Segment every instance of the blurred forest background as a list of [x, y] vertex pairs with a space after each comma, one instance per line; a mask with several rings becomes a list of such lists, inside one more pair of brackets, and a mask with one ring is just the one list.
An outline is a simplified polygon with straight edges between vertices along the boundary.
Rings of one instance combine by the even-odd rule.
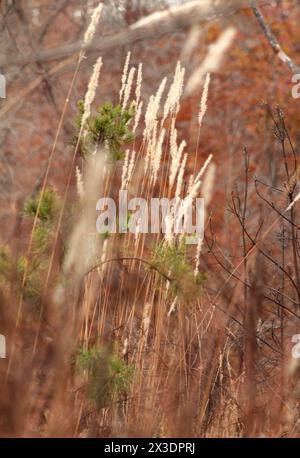
[[[252, 165], [258, 175], [261, 169], [273, 173], [272, 136], [265, 110], [261, 108], [262, 103], [278, 104], [286, 113], [294, 140], [298, 146], [298, 103], [291, 98], [292, 75], [274, 53], [247, 4], [243, 0], [236, 2], [223, 2], [227, 10], [216, 18], [201, 21], [193, 26], [174, 26], [172, 31], [156, 38], [156, 29], [150, 35], [123, 46], [121, 42], [102, 52], [104, 66], [97, 96], [101, 102], [116, 100], [124, 61], [128, 49], [132, 52], [133, 63], [144, 62], [144, 84], [143, 91], [146, 100], [164, 76], [171, 76], [179, 59], [185, 67], [187, 80], [204, 59], [209, 46], [216, 41], [224, 29], [230, 26], [235, 28], [236, 35], [222, 62], [222, 66], [214, 73], [211, 85], [210, 107], [201, 136], [199, 149], [204, 156], [212, 151], [219, 165], [215, 204], [217, 211], [224, 210], [224, 195], [231, 192], [233, 182], [240, 172], [243, 148], [251, 145], [251, 154], [255, 158]], [[1, 224], [4, 241], [12, 235], [11, 215], [18, 211], [23, 198], [38, 188], [53, 139], [53, 131], [57, 126], [59, 113], [76, 64], [67, 51], [61, 60], [54, 55], [67, 45], [80, 41], [88, 24], [89, 16], [96, 3], [92, 1], [68, 1], [54, 2], [42, 1], [1, 1], [1, 32], [2, 44], [0, 70], [7, 80], [7, 101], [1, 100]], [[158, 1], [117, 1], [105, 2], [104, 19], [98, 29], [95, 45], [100, 44], [104, 36], [118, 34], [146, 15], [166, 8], [176, 2]], [[299, 44], [298, 30], [299, 6], [294, 0], [278, 1], [268, 1], [264, 11], [266, 20], [288, 55], [297, 56]], [[64, 165], [70, 156], [67, 145], [71, 135], [77, 100], [83, 98], [89, 75], [89, 70], [99, 52], [89, 52], [80, 71], [64, 128], [65, 135], [60, 137], [56, 162], [51, 174], [55, 183], [59, 183], [64, 173]], [[193, 150], [197, 141], [197, 123], [191, 121], [196, 118], [201, 87], [201, 81], [191, 94], [185, 94], [178, 121], [179, 133], [189, 141], [189, 148]], [[54, 49], [51, 58], [39, 60], [38, 54], [49, 49]], [[31, 63], [21, 56], [31, 56]]]

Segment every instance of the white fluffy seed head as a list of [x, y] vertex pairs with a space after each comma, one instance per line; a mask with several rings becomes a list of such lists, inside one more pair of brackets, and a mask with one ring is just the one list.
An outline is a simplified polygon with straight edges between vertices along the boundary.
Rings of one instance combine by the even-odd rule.
[[197, 197], [200, 188], [202, 184], [201, 178], [207, 169], [212, 159], [213, 155], [210, 155], [206, 161], [198, 174], [196, 178], [193, 182], [190, 182], [189, 189], [187, 195], [184, 200], [184, 208], [187, 208], [187, 206], [192, 204], [193, 200]]
[[175, 156], [177, 152], [177, 130], [175, 127], [175, 119], [173, 118], [171, 123], [170, 140], [170, 153], [171, 157], [175, 157]]
[[201, 36], [203, 32], [203, 29], [198, 25], [192, 27], [188, 35], [183, 48], [181, 55], [183, 57], [181, 57], [184, 62], [188, 62], [192, 56], [193, 53], [196, 48], [199, 44], [199, 41]]
[[134, 76], [136, 69], [133, 67], [132, 67], [129, 73], [127, 82], [125, 86], [124, 93], [124, 97], [122, 105], [122, 111], [124, 111], [126, 109], [130, 96], [132, 88]]
[[100, 72], [102, 65], [102, 57], [100, 56], [97, 60], [94, 66], [93, 71], [91, 78], [89, 82], [88, 89], [85, 96], [84, 105], [84, 111], [81, 123], [81, 125], [83, 128], [85, 124], [91, 113], [91, 106], [94, 100], [98, 84], [100, 73]]
[[165, 136], [165, 129], [162, 129], [159, 137], [155, 146], [151, 160], [152, 174], [152, 185], [155, 185], [156, 181], [157, 181], [158, 173], [160, 166], [161, 159], [163, 150], [163, 144]]
[[202, 194], [205, 200], [205, 207], [207, 207], [212, 199], [214, 184], [216, 172], [216, 167], [214, 163], [210, 163], [210, 164], [205, 175], [203, 182], [202, 190]]
[[200, 109], [199, 113], [198, 118], [199, 127], [201, 127], [203, 119], [207, 110], [207, 105], [208, 95], [210, 80], [210, 75], [209, 72], [206, 76], [205, 80], [204, 85], [202, 96], [200, 104]]
[[[151, 160], [153, 156], [153, 152], [155, 148], [157, 141], [157, 140], [158, 121], [154, 120], [153, 124], [151, 128], [151, 136], [147, 137], [147, 146], [145, 159], [144, 166], [144, 172], [146, 176], [146, 174], [150, 165], [151, 165]], [[144, 140], [145, 142], [145, 137]]]
[[145, 141], [149, 140], [152, 134], [155, 122], [157, 121], [158, 113], [162, 96], [166, 86], [167, 78], [164, 78], [161, 82], [161, 83], [155, 96], [152, 95], [149, 100], [148, 106], [145, 115], [145, 127], [143, 135]]
[[211, 153], [205, 162], [197, 176], [196, 175], [195, 183], [199, 182], [203, 175], [206, 171], [213, 157], [213, 156]]
[[103, 9], [103, 5], [104, 4], [100, 3], [99, 4], [94, 10], [92, 14], [90, 23], [88, 27], [84, 36], [84, 46], [86, 46], [90, 44], [93, 38], [99, 21]]
[[136, 153], [134, 150], [131, 155], [131, 156], [127, 172], [127, 187], [130, 181], [131, 181], [135, 164]]
[[144, 101], [141, 101], [136, 108], [134, 123], [133, 129], [133, 133], [135, 133], [137, 128], [138, 127], [142, 112], [143, 102]]
[[175, 134], [176, 128], [173, 133], [173, 138], [170, 138], [170, 143], [171, 164], [170, 168], [169, 185], [171, 190], [173, 186], [178, 172], [180, 167], [180, 163], [183, 153], [184, 149], [186, 146], [186, 142], [183, 140], [179, 146], [180, 147], [175, 146], [175, 144], [177, 136], [177, 131]]
[[236, 34], [236, 30], [232, 27], [228, 27], [221, 35], [216, 42], [210, 45], [207, 55], [204, 60], [201, 64], [193, 73], [187, 83], [186, 88], [186, 94], [189, 95], [194, 91], [203, 80], [204, 76], [209, 72], [213, 72], [217, 70], [220, 66], [223, 58], [225, 54], [231, 45]]
[[170, 87], [169, 91], [164, 107], [163, 120], [167, 119], [168, 115], [171, 114], [175, 115], [178, 113], [180, 102], [180, 100], [183, 90], [185, 70], [178, 61], [176, 68], [173, 81]]
[[122, 77], [121, 82], [121, 88], [119, 94], [119, 101], [121, 105], [122, 101], [122, 100], [126, 85], [128, 72], [129, 68], [129, 65], [131, 57], [131, 52], [129, 51], [126, 57], [125, 63], [124, 65]]
[[121, 190], [126, 190], [128, 187], [128, 185], [131, 180], [133, 173], [135, 163], [136, 153], [135, 151], [132, 152], [130, 157], [130, 151], [131, 150], [127, 149], [125, 155], [125, 157], [122, 172], [122, 179]]
[[150, 138], [152, 130], [153, 130], [153, 118], [154, 104], [155, 98], [152, 94], [152, 96], [150, 96], [148, 104], [146, 109], [145, 116], [145, 128], [143, 133], [144, 141], [148, 140]]
[[129, 162], [129, 157], [130, 151], [131, 150], [127, 149], [125, 155], [125, 157], [122, 172], [122, 179], [121, 190], [125, 190], [126, 188], [126, 182], [128, 170]]

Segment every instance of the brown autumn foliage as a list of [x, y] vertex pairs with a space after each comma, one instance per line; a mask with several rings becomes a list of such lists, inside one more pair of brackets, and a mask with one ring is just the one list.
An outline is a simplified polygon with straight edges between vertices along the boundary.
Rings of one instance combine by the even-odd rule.
[[[293, 202], [299, 192], [299, 100], [292, 97], [292, 73], [273, 50], [247, 2], [232, 2], [234, 10], [181, 30], [101, 51], [103, 62], [93, 108], [106, 102], [118, 103], [123, 67], [127, 52], [131, 52], [130, 67], [143, 63], [142, 99], [144, 116], [149, 99], [157, 90], [164, 76], [169, 78], [156, 120], [159, 131], [166, 129], [157, 181], [154, 186], [144, 168], [150, 142], [143, 141], [144, 117], [132, 140], [121, 147], [138, 153], [128, 188], [132, 196], [175, 196], [170, 180], [172, 120], [176, 119], [178, 142], [186, 141], [187, 162], [180, 184], [180, 196], [187, 194], [190, 176], [196, 176], [211, 153], [213, 157], [198, 194], [206, 199], [205, 235], [199, 259], [199, 278], [194, 276], [196, 246], [182, 247], [179, 238], [169, 243], [161, 233], [156, 236], [126, 234], [94, 239], [97, 199], [103, 194], [116, 197], [122, 182], [125, 158], [107, 164], [103, 157], [101, 144], [94, 164], [81, 150], [83, 144], [74, 142], [74, 119], [78, 114], [77, 101], [84, 98], [98, 52], [88, 50], [77, 71], [78, 52], [59, 60], [26, 62], [26, 56], [82, 40], [97, 1], [0, 1], [3, 53], [13, 61], [0, 69], [7, 79], [7, 98], [0, 101], [1, 174], [0, 333], [6, 338], [6, 358], [0, 359], [0, 437], [32, 436], [37, 437], [299, 437], [299, 359], [292, 356], [293, 336], [300, 334], [300, 269], [298, 205]], [[234, 28], [236, 35], [211, 73], [206, 114], [200, 131], [198, 121], [203, 79], [188, 93], [184, 90], [177, 113], [171, 112], [162, 124], [164, 103], [178, 60], [185, 69], [185, 88], [196, 69], [203, 64], [212, 47], [228, 28]], [[285, 0], [259, 3], [266, 22], [288, 56], [300, 65], [298, 54], [300, 6], [297, 1]], [[125, 31], [142, 17], [166, 8], [166, 2], [105, 1], [95, 39]], [[85, 195], [79, 198], [77, 168], [81, 171]], [[208, 1], [212, 8], [228, 7], [230, 2]], [[159, 149], [156, 141], [153, 155]], [[16, 61], [24, 57], [24, 65]]]

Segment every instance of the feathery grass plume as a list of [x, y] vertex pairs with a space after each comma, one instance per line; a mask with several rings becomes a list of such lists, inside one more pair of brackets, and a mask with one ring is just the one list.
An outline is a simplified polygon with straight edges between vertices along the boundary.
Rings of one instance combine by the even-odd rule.
[[129, 51], [127, 54], [124, 66], [123, 71], [121, 82], [121, 88], [119, 94], [119, 103], [121, 106], [122, 102], [123, 96], [126, 86], [127, 78], [131, 56], [131, 52]]
[[122, 107], [122, 111], [124, 111], [126, 109], [128, 102], [131, 93], [134, 76], [136, 70], [135, 67], [132, 67], [129, 73], [128, 77], [124, 90], [124, 97]]
[[100, 56], [97, 60], [94, 66], [93, 71], [91, 78], [89, 82], [88, 89], [85, 96], [84, 105], [84, 110], [81, 121], [81, 127], [84, 128], [86, 122], [90, 116], [91, 114], [91, 106], [94, 100], [98, 84], [100, 73], [100, 72], [102, 65], [102, 57]]
[[133, 151], [130, 158], [129, 160], [130, 153], [130, 150], [128, 149], [127, 148], [125, 155], [123, 167], [122, 171], [121, 190], [126, 190], [130, 181], [132, 177], [134, 167], [135, 163], [136, 153], [137, 152]]
[[176, 187], [175, 196], [177, 198], [179, 198], [182, 190], [182, 186], [185, 169], [187, 161], [187, 157], [188, 157], [187, 153], [185, 153], [178, 173], [177, 179], [177, 183]]
[[169, 185], [170, 189], [172, 189], [179, 169], [180, 167], [180, 163], [183, 152], [185, 147], [186, 147], [186, 143], [184, 139], [179, 146], [178, 148], [177, 143], [177, 130], [175, 127], [175, 119], [172, 120], [172, 121], [170, 137], [170, 150], [171, 160], [169, 180]]
[[135, 132], [138, 126], [141, 117], [143, 104], [143, 101], [140, 101], [141, 96], [142, 76], [143, 65], [141, 62], [138, 67], [137, 76], [136, 86], [135, 97], [134, 106], [135, 104], [135, 116], [133, 130], [132, 128], [133, 133]]
[[164, 128], [163, 128], [158, 139], [154, 148], [154, 151], [152, 151], [151, 163], [152, 173], [152, 185], [154, 186], [157, 180], [159, 168], [160, 168], [160, 164], [162, 156], [163, 148], [163, 144], [166, 132]]
[[192, 27], [188, 35], [186, 40], [181, 54], [181, 58], [184, 62], [188, 62], [190, 59], [193, 53], [194, 49], [198, 46], [199, 40], [203, 32], [199, 25], [197, 25]]
[[210, 46], [208, 53], [201, 65], [194, 71], [189, 80], [186, 87], [186, 94], [190, 95], [202, 81], [205, 74], [216, 71], [221, 64], [224, 55], [231, 45], [236, 34], [236, 30], [231, 26], [224, 31], [215, 43]]
[[202, 177], [206, 171], [213, 157], [213, 154], [210, 154], [208, 158], [207, 158], [205, 162], [195, 179], [194, 185], [201, 180]]
[[176, 165], [175, 165], [177, 158], [178, 147], [177, 142], [177, 130], [175, 127], [175, 119], [173, 118], [171, 123], [170, 138], [170, 150], [171, 162], [170, 169], [169, 184], [170, 188], [172, 188], [176, 175]]
[[172, 188], [178, 172], [180, 167], [180, 163], [182, 156], [184, 150], [186, 146], [187, 145], [185, 140], [183, 140], [180, 144], [177, 150], [176, 154], [174, 158], [172, 157], [171, 171], [172, 175], [171, 177], [170, 175], [170, 184], [171, 188]]
[[133, 151], [131, 155], [131, 156], [127, 172], [127, 187], [130, 182], [132, 178], [134, 167], [135, 165], [136, 151]]
[[157, 143], [157, 142], [158, 121], [156, 120], [155, 119], [151, 128], [151, 138], [150, 136], [147, 143], [147, 147], [146, 154], [144, 164], [144, 172], [146, 176], [149, 166], [151, 166], [151, 158], [153, 157], [155, 148]]
[[203, 240], [200, 236], [199, 238], [196, 251], [195, 264], [195, 268], [194, 275], [195, 277], [199, 274], [200, 258], [201, 253], [203, 244]]
[[153, 116], [154, 110], [155, 97], [152, 95], [149, 100], [145, 114], [145, 126], [143, 134], [144, 140], [145, 141], [149, 140], [150, 137], [153, 130], [156, 119], [156, 112]]
[[208, 206], [212, 198], [215, 178], [216, 172], [216, 168], [215, 164], [211, 162], [209, 166], [208, 167], [207, 171], [203, 180], [202, 191], [205, 201], [204, 203], [206, 208]]
[[181, 65], [180, 61], [178, 61], [175, 71], [173, 81], [170, 87], [166, 101], [164, 106], [163, 121], [166, 120], [170, 113], [175, 116], [178, 112], [180, 105], [180, 99], [182, 95], [184, 82], [185, 70]]
[[165, 76], [161, 82], [156, 94], [151, 96], [146, 110], [145, 117], [145, 127], [143, 135], [145, 141], [149, 140], [153, 131], [155, 124], [157, 120], [161, 99], [166, 86], [167, 79]]
[[99, 2], [99, 4], [94, 10], [92, 14], [90, 23], [88, 27], [84, 36], [84, 46], [88, 46], [91, 42], [93, 39], [103, 8], [103, 4]]
[[187, 205], [189, 205], [198, 194], [200, 188], [202, 184], [202, 181], [200, 180], [195, 180], [189, 192], [185, 198], [186, 204]]
[[81, 200], [83, 199], [85, 194], [84, 190], [84, 186], [82, 174], [79, 167], [77, 166], [76, 165], [75, 174], [76, 178], [76, 182], [77, 192], [80, 199]]
[[125, 190], [126, 188], [126, 180], [128, 168], [129, 162], [129, 157], [130, 151], [128, 148], [125, 153], [124, 162], [122, 170], [121, 186], [121, 190]]
[[173, 118], [171, 122], [170, 139], [170, 151], [171, 157], [175, 156], [176, 155], [177, 147], [177, 130], [175, 126], [175, 119]]
[[203, 119], [207, 110], [207, 105], [208, 95], [210, 80], [210, 76], [209, 72], [206, 76], [200, 104], [200, 109], [199, 113], [198, 118], [199, 127], [201, 127]]
[[189, 189], [187, 194], [185, 198], [184, 199], [183, 205], [179, 208], [179, 219], [181, 215], [185, 215], [187, 209], [191, 204], [192, 206], [193, 201], [197, 196], [202, 183], [201, 179], [203, 175], [207, 169], [213, 157], [212, 153], [207, 159], [201, 169], [194, 181], [190, 183]]

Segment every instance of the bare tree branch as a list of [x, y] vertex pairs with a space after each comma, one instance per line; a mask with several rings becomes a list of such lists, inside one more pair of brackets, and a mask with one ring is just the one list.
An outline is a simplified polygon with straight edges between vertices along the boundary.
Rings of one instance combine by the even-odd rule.
[[282, 62], [294, 73], [300, 73], [300, 68], [283, 50], [279, 42], [272, 32], [263, 15], [257, 4], [256, 0], [249, 0], [249, 3], [254, 14], [257, 19], [260, 26], [264, 34], [272, 48], [275, 53]]
[[[111, 49], [118, 46], [122, 46], [132, 44], [145, 39], [157, 38], [169, 33], [179, 31], [185, 30], [196, 24], [203, 23], [227, 15], [231, 15], [249, 8], [247, 2], [242, 0], [232, 0], [223, 5], [213, 6], [210, 2], [202, 1], [191, 1], [182, 5], [170, 8], [164, 11], [154, 13], [133, 24], [126, 30], [111, 36], [98, 37], [87, 47], [86, 52], [99, 52]], [[53, 60], [64, 58], [80, 51], [82, 47], [82, 41], [76, 42], [60, 47], [19, 56], [0, 58], [0, 68], [6, 68], [13, 65], [22, 65], [35, 62], [41, 63]], [[263, 4], [269, 3], [269, 0], [261, 0]]]

